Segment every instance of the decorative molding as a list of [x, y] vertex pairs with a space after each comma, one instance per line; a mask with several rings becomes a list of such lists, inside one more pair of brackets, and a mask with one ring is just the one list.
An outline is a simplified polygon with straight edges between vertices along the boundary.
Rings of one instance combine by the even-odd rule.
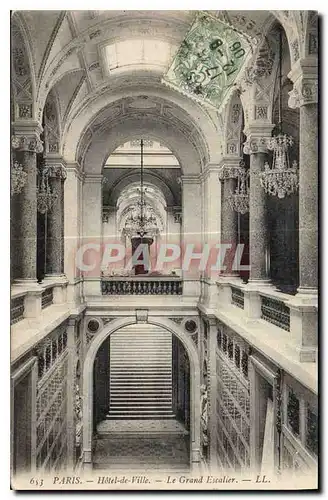
[[308, 51], [310, 55], [314, 54], [318, 54], [318, 33], [316, 32], [309, 33]]
[[260, 48], [257, 56], [255, 60], [250, 61], [250, 65], [246, 68], [244, 77], [241, 81], [241, 87], [244, 83], [247, 86], [253, 85], [257, 81], [262, 78], [266, 78], [271, 76], [274, 64], [275, 58], [275, 54], [269, 44], [267, 40], [265, 39], [264, 45]]
[[114, 317], [101, 317], [101, 319], [103, 323], [103, 325], [105, 325], [114, 320], [118, 318]]
[[298, 60], [300, 56], [299, 43], [297, 39], [295, 39], [291, 44], [291, 49], [293, 61], [297, 61]]
[[268, 106], [258, 105], [256, 105], [255, 108], [255, 119], [258, 120], [267, 120], [268, 110]]
[[181, 322], [182, 322], [184, 318], [182, 317], [170, 317], [172, 318], [168, 318], [177, 324], [181, 324]]
[[232, 105], [231, 114], [231, 121], [234, 125], [235, 124], [239, 123], [240, 119], [242, 106], [238, 103], [236, 103]]
[[295, 82], [293, 88], [289, 93], [289, 98], [288, 103], [289, 107], [293, 109], [309, 104], [314, 104], [318, 103], [318, 81], [319, 80], [315, 79], [302, 78]]
[[235, 141], [229, 141], [227, 144], [227, 148], [226, 153], [229, 155], [238, 155], [238, 143]]
[[148, 309], [137, 309], [135, 310], [136, 316], [136, 323], [147, 323], [148, 321]]
[[32, 104], [18, 104], [18, 117], [21, 119], [31, 119], [32, 117]]

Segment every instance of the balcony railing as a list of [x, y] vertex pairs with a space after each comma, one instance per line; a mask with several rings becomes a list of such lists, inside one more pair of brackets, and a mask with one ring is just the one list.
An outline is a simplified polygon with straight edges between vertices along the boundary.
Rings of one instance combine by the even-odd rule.
[[120, 278], [116, 277], [110, 277], [106, 278], [102, 278], [101, 285], [102, 295], [182, 295], [182, 280], [178, 278], [164, 277], [163, 278], [157, 277], [152, 278], [142, 277], [124, 277]]
[[261, 295], [261, 318], [285, 330], [290, 331], [290, 309], [281, 301], [268, 297]]
[[25, 295], [15, 297], [11, 299], [11, 325], [16, 323], [24, 319], [24, 303]]
[[53, 288], [47, 288], [42, 292], [41, 305], [42, 309], [43, 309], [53, 304]]
[[233, 286], [231, 286], [231, 298], [232, 304], [242, 309], [244, 309], [244, 292], [238, 288]]

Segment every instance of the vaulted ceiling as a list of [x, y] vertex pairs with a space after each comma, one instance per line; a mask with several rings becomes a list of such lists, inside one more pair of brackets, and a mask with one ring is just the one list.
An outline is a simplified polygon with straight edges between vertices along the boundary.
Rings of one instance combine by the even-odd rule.
[[[77, 159], [97, 130], [114, 118], [121, 118], [123, 114], [130, 117], [138, 114], [153, 118], [158, 117], [165, 129], [165, 118], [176, 124], [177, 131], [192, 141], [201, 158], [206, 156], [206, 147], [202, 145], [202, 134], [212, 138], [217, 145], [220, 120], [214, 111], [210, 111], [196, 103], [190, 103], [190, 99], [179, 97], [179, 103], [174, 91], [164, 88], [161, 78], [170, 60], [184, 38], [196, 15], [195, 11], [41, 11], [16, 11], [13, 15], [14, 22], [19, 26], [28, 50], [29, 64], [33, 74], [34, 90], [34, 99], [37, 104], [33, 112], [36, 120], [41, 121], [45, 103], [50, 91], [56, 96], [63, 137], [70, 133], [71, 147]], [[311, 13], [307, 14], [303, 11], [264, 11], [209, 11], [214, 15], [246, 33], [259, 43], [263, 36], [278, 18], [286, 30], [289, 46], [293, 44], [294, 36], [300, 53], [301, 35]], [[130, 54], [126, 43], [134, 39], [134, 55]], [[153, 59], [147, 53], [152, 45], [155, 49]], [[156, 59], [156, 46], [163, 55]], [[202, 131], [198, 130], [198, 126], [203, 120], [205, 124]], [[120, 101], [119, 92], [125, 95]], [[189, 118], [194, 115], [194, 122]], [[119, 96], [113, 100], [113, 95]], [[198, 144], [195, 138], [198, 134]], [[136, 60], [133, 65], [133, 56]]]

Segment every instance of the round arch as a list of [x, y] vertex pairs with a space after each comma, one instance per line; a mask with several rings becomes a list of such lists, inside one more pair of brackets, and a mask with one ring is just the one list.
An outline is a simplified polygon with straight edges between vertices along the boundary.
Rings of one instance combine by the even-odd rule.
[[206, 162], [213, 161], [218, 158], [217, 142], [220, 131], [216, 115], [189, 98], [167, 87], [159, 81], [160, 76], [149, 71], [137, 71], [132, 74], [128, 72], [113, 78], [109, 89], [108, 84], [97, 89], [93, 94], [86, 96], [82, 102], [72, 110], [66, 121], [63, 133], [64, 145], [64, 157], [69, 162], [79, 161], [78, 154], [83, 136], [89, 131], [92, 136], [96, 135], [93, 124], [98, 115], [102, 114], [108, 107], [108, 122], [116, 118], [128, 119], [129, 114], [120, 102], [128, 97], [129, 99], [144, 96], [168, 106], [170, 109], [167, 118], [168, 123], [179, 120], [186, 131], [199, 150], [201, 158]]
[[[144, 182], [157, 187], [162, 193], [168, 206], [170, 206], [178, 204], [174, 194], [171, 188], [157, 173], [151, 172], [144, 172]], [[139, 172], [129, 172], [122, 176], [115, 182], [111, 188], [111, 203], [115, 205], [123, 189], [124, 189], [131, 184], [136, 182], [140, 183], [140, 176]]]
[[83, 165], [85, 173], [100, 174], [106, 159], [119, 145], [129, 140], [138, 139], [142, 136], [159, 141], [167, 146], [177, 158], [184, 173], [199, 174], [202, 169], [202, 156], [193, 143], [175, 126], [167, 120], [158, 120], [155, 116], [145, 114], [144, 116], [136, 116], [123, 118], [110, 126], [112, 127], [102, 129], [97, 135], [93, 136], [92, 141], [84, 157]]
[[[149, 317], [147, 324], [155, 325], [167, 330], [173, 334], [180, 340], [187, 352], [190, 364], [190, 384], [191, 388], [190, 395], [190, 462], [191, 468], [198, 468], [200, 460], [200, 369], [198, 353], [190, 337], [174, 323], [168, 319], [162, 318], [155, 318]], [[85, 469], [92, 468], [93, 402], [93, 367], [96, 354], [101, 345], [111, 334], [124, 327], [129, 325], [136, 324], [136, 320], [135, 316], [131, 316], [113, 320], [107, 325], [103, 329], [93, 340], [90, 345], [85, 358], [83, 370], [83, 465]]]

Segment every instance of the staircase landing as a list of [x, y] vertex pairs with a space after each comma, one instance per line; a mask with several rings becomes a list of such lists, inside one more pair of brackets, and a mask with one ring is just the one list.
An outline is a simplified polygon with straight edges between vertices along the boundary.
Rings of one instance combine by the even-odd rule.
[[181, 423], [175, 420], [160, 419], [156, 420], [106, 420], [97, 425], [97, 436], [93, 453], [93, 467], [98, 470], [130, 472], [151, 472], [155, 471], [163, 473], [188, 473], [190, 469], [189, 452], [189, 434]]

